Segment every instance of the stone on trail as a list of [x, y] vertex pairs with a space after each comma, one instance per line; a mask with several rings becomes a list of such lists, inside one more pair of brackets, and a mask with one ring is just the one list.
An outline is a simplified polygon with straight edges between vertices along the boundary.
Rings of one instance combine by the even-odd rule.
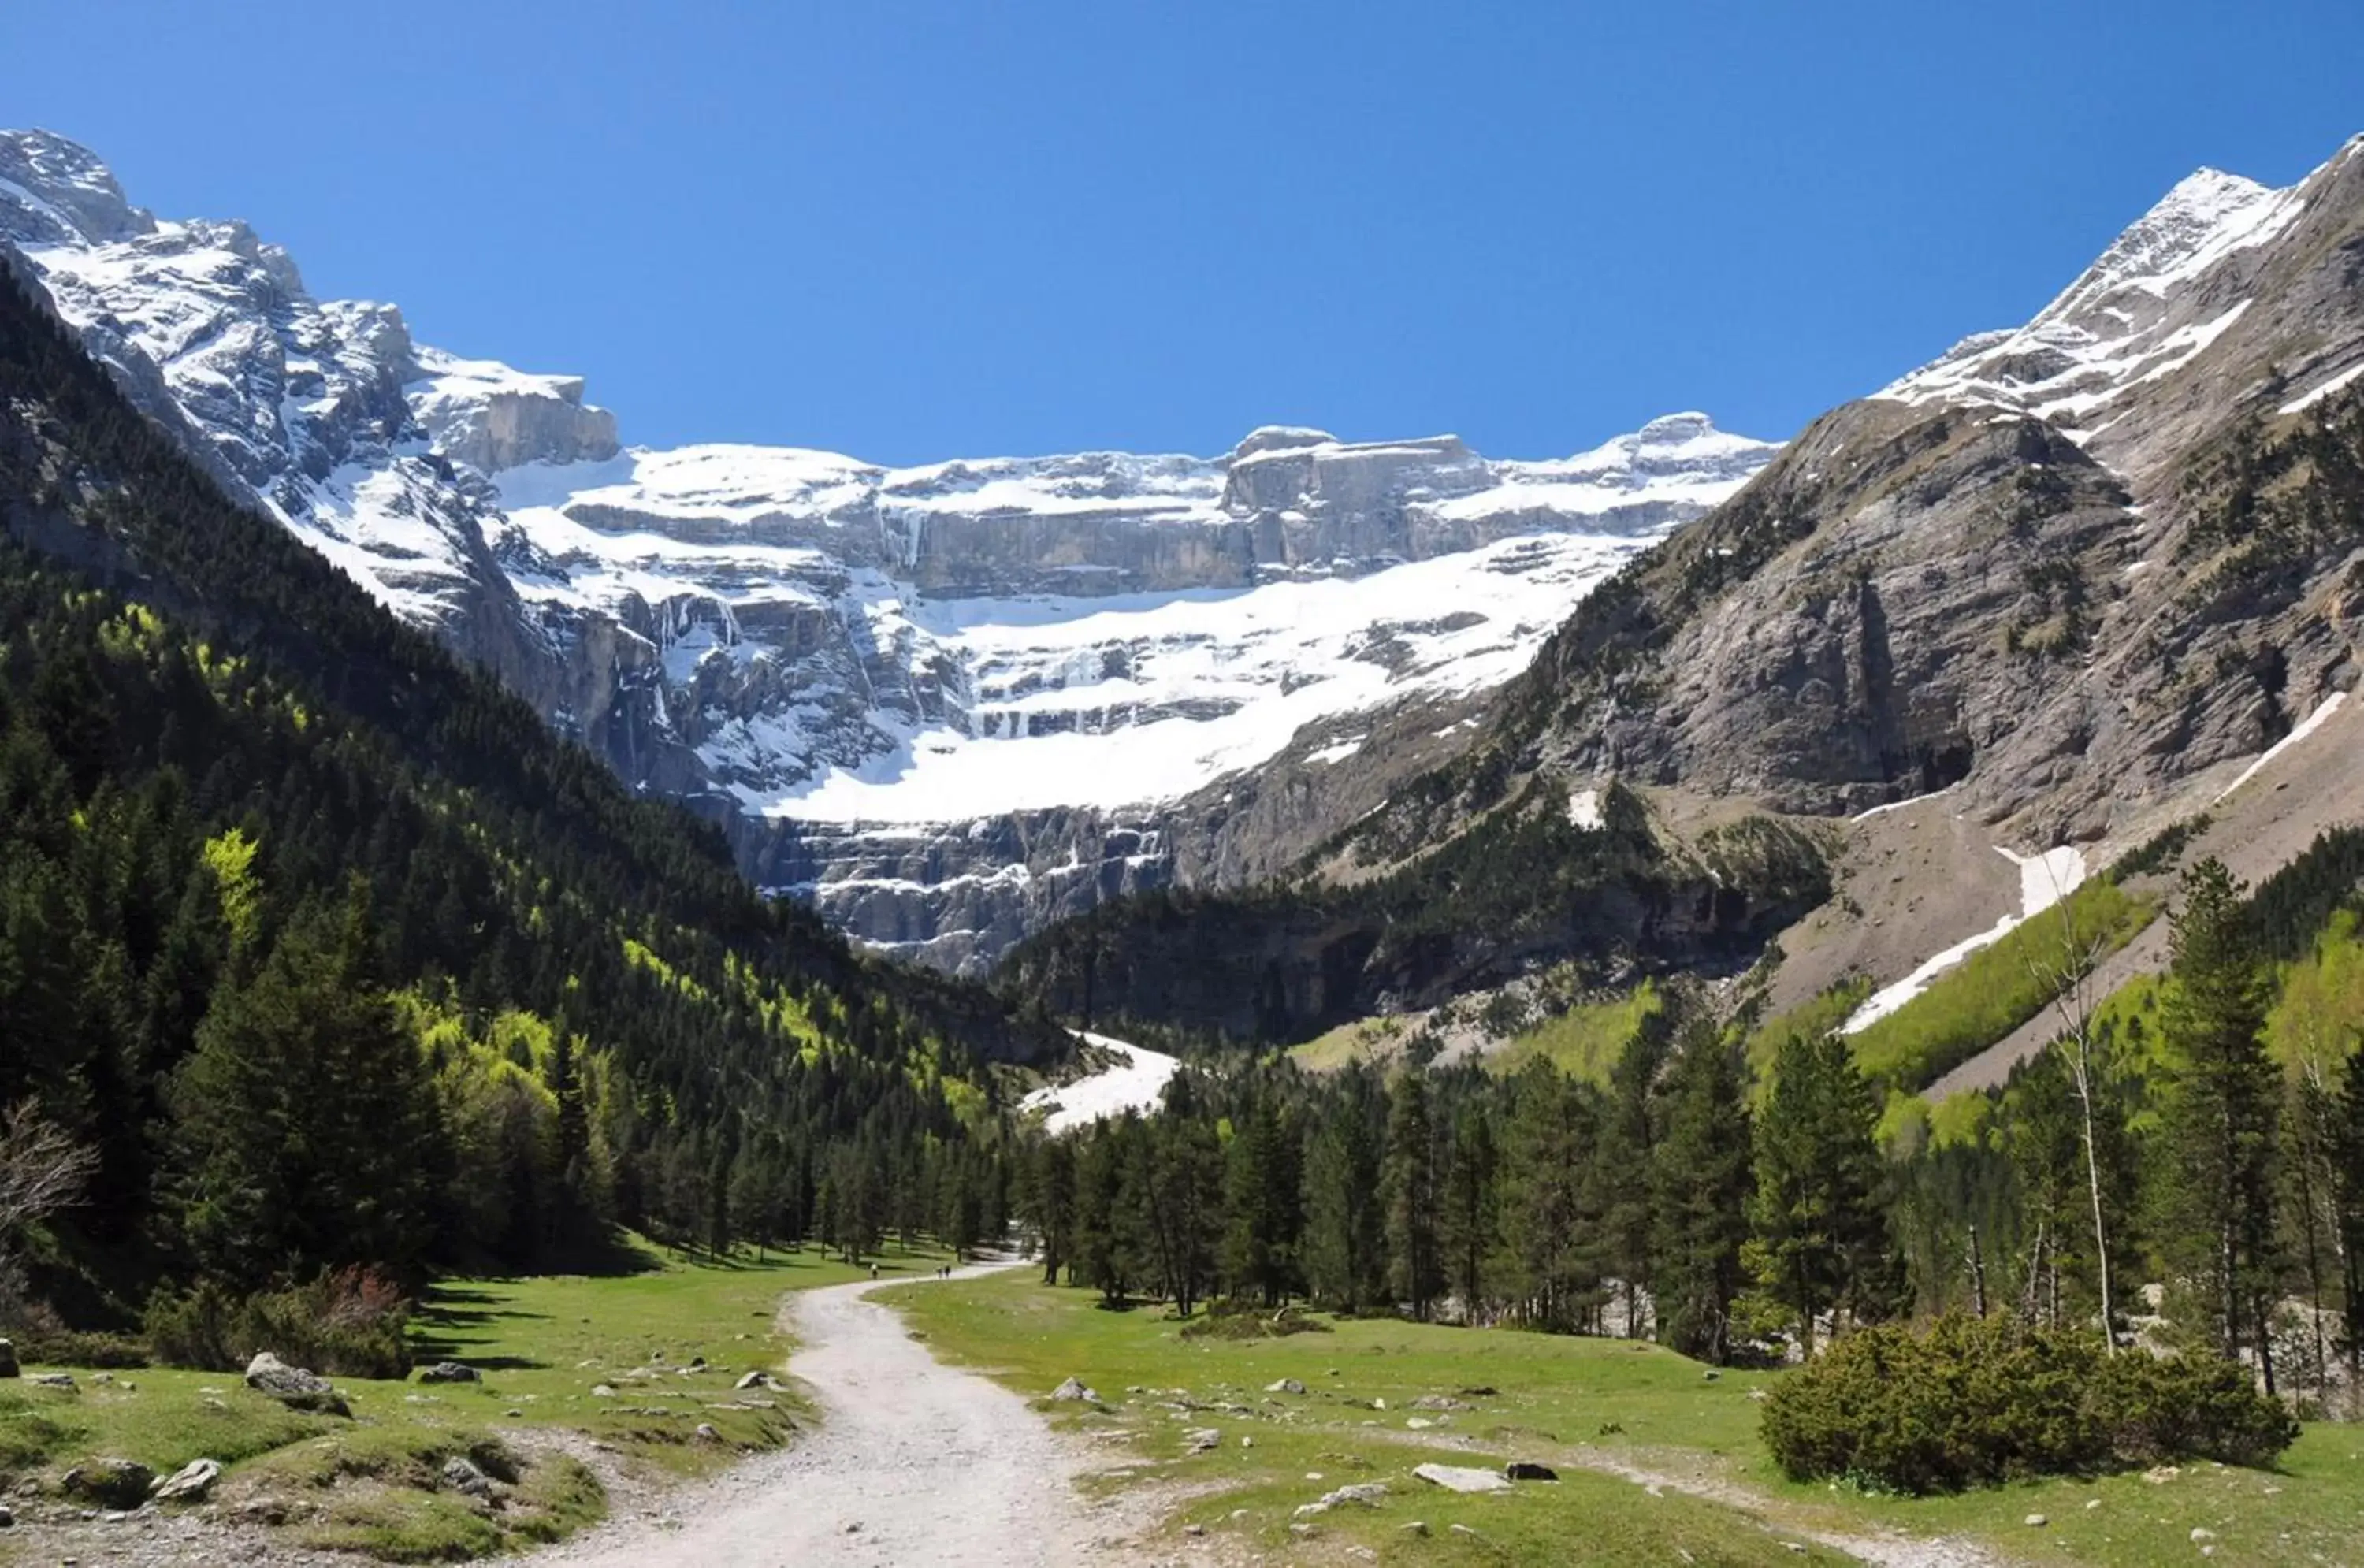
[[159, 1502], [202, 1501], [220, 1476], [223, 1467], [219, 1462], [207, 1458], [200, 1458], [191, 1462], [170, 1476], [153, 1484], [151, 1495]]
[[1509, 1481], [1554, 1482], [1559, 1480], [1555, 1469], [1538, 1462], [1513, 1460], [1504, 1466], [1504, 1478]]
[[739, 1378], [733, 1386], [737, 1390], [742, 1391], [756, 1388], [777, 1388], [776, 1382], [768, 1371], [756, 1370], [748, 1372]]
[[1054, 1401], [1098, 1404], [1100, 1399], [1095, 1391], [1076, 1378], [1070, 1376], [1061, 1383], [1049, 1396]]
[[77, 1387], [75, 1380], [71, 1374], [63, 1373], [35, 1374], [26, 1381], [35, 1385], [72, 1390]]
[[341, 1395], [326, 1380], [307, 1369], [289, 1367], [270, 1351], [257, 1352], [246, 1370], [244, 1379], [248, 1385], [296, 1410], [351, 1417], [350, 1407]]
[[456, 1384], [464, 1383], [473, 1384], [481, 1382], [481, 1374], [478, 1370], [465, 1363], [449, 1360], [439, 1362], [420, 1370], [417, 1380], [423, 1385]]
[[1299, 1380], [1290, 1377], [1284, 1377], [1266, 1385], [1265, 1392], [1271, 1394], [1285, 1394], [1294, 1396], [1303, 1396], [1306, 1392], [1306, 1385]]
[[1419, 1478], [1457, 1493], [1484, 1493], [1509, 1489], [1511, 1483], [1501, 1474], [1492, 1470], [1424, 1463], [1415, 1468], [1413, 1474]]

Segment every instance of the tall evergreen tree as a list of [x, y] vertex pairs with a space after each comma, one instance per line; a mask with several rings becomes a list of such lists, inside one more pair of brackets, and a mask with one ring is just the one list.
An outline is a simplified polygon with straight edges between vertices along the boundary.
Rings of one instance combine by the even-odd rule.
[[1483, 1320], [1488, 1266], [1500, 1242], [1498, 1184], [1499, 1159], [1490, 1114], [1482, 1100], [1462, 1106], [1454, 1118], [1444, 1179], [1438, 1225], [1439, 1241], [1448, 1286], [1458, 1296], [1463, 1322], [1475, 1324]]
[[1221, 1266], [1232, 1290], [1271, 1307], [1283, 1304], [1293, 1287], [1299, 1222], [1299, 1163], [1298, 1144], [1285, 1125], [1274, 1095], [1262, 1094], [1226, 1151], [1226, 1226]]
[[1369, 1069], [1358, 1065], [1342, 1075], [1340, 1105], [1313, 1129], [1303, 1165], [1304, 1213], [1301, 1263], [1309, 1290], [1316, 1299], [1348, 1312], [1361, 1312], [1383, 1298], [1386, 1279], [1385, 1207], [1381, 1187], [1383, 1129], [1374, 1124], [1385, 1116], [1385, 1096]]
[[1843, 1036], [1794, 1036], [1783, 1043], [1773, 1064], [1773, 1084], [1755, 1123], [1755, 1193], [1748, 1210], [1752, 1234], [1745, 1259], [1763, 1296], [1787, 1311], [1811, 1357], [1819, 1318], [1827, 1311], [1874, 1319], [1893, 1309], [1902, 1282], [1880, 1195], [1883, 1174], [1874, 1136], [1879, 1112], [1868, 1084], [1857, 1070]]
[[2169, 980], [2162, 1006], [2161, 1029], [2171, 1077], [2161, 1118], [2163, 1204], [2162, 1250], [2178, 1278], [2189, 1285], [2191, 1307], [2227, 1355], [2236, 1356], [2245, 1346], [2256, 1350], [2269, 1390], [2275, 1381], [2268, 1329], [2280, 1284], [2275, 1214], [2279, 1084], [2262, 1041], [2268, 995], [2264, 964], [2242, 906], [2240, 890], [2223, 863], [2209, 858], [2186, 872], [2172, 936]]
[[1415, 1320], [1425, 1322], [1444, 1285], [1438, 1227], [1439, 1193], [1436, 1173], [1435, 1133], [1426, 1077], [1422, 1070], [1411, 1067], [1399, 1075], [1391, 1091], [1383, 1177], [1386, 1195], [1390, 1287], [1398, 1299], [1407, 1304]]
[[379, 1264], [417, 1278], [431, 1237], [432, 1198], [447, 1156], [431, 1082], [418, 1049], [396, 1017], [375, 974], [365, 890], [354, 884], [341, 909], [313, 907], [289, 923], [251, 982], [219, 995], [199, 1030], [197, 1049], [182, 1073], [174, 1095], [190, 1243], [203, 1270], [236, 1284], [260, 1285], [283, 1273], [304, 1275], [345, 1265]]
[[1741, 1252], [1748, 1238], [1748, 1214], [1754, 1182], [1750, 1118], [1739, 1054], [1712, 1029], [1703, 1028], [1690, 1031], [1667, 1078], [1665, 1099], [1666, 1123], [1647, 1169], [1652, 1198], [1651, 1256], [1658, 1335], [1665, 1342], [1697, 1359], [1722, 1362], [1732, 1353], [1731, 1307], [1746, 1281]]
[[1520, 1073], [1512, 1084], [1512, 1107], [1504, 1142], [1501, 1240], [1496, 1258], [1498, 1290], [1519, 1318], [1535, 1328], [1575, 1332], [1595, 1327], [1600, 1301], [1602, 1242], [1595, 1152], [1601, 1118], [1598, 1091], [1560, 1073], [1546, 1061], [1537, 1060]]

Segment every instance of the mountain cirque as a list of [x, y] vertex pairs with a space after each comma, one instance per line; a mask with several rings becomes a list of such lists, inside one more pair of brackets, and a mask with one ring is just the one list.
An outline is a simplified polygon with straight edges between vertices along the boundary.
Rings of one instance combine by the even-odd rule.
[[1778, 450], [1679, 414], [1565, 461], [1488, 461], [1454, 438], [1353, 444], [1312, 429], [1266, 428], [1219, 458], [1096, 453], [885, 468], [831, 453], [758, 446], [623, 450], [612, 415], [583, 401], [584, 384], [419, 346], [392, 306], [313, 300], [289, 256], [238, 223], [162, 221], [132, 206], [95, 155], [46, 132], [0, 133], [0, 243], [100, 361], [209, 467], [403, 614], [487, 666], [644, 790], [677, 796], [722, 823], [757, 881], [809, 897], [858, 938], [948, 968], [976, 972], [1025, 932], [1118, 892], [1271, 870], [1471, 738], [1475, 697], [1515, 675], [1576, 601], [1641, 548], [1734, 493]]

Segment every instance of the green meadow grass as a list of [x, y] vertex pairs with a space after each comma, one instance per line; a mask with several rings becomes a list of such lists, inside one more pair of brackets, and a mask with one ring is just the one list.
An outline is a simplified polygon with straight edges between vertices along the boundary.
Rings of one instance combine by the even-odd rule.
[[[447, 1560], [494, 1553], [563, 1536], [603, 1516], [606, 1503], [597, 1479], [571, 1458], [535, 1449], [537, 1430], [582, 1432], [624, 1464], [672, 1477], [707, 1473], [748, 1451], [789, 1442], [806, 1413], [796, 1393], [733, 1389], [747, 1371], [781, 1371], [791, 1345], [774, 1327], [783, 1293], [868, 1277], [868, 1265], [849, 1266], [811, 1251], [716, 1260], [673, 1255], [635, 1239], [610, 1274], [446, 1281], [429, 1290], [412, 1327], [417, 1360], [458, 1359], [483, 1372], [475, 1385], [336, 1378], [353, 1419], [297, 1415], [244, 1387], [238, 1374], [154, 1368], [103, 1374], [72, 1368], [73, 1390], [0, 1385], [0, 1494], [28, 1476], [51, 1483], [76, 1461], [100, 1455], [129, 1457], [164, 1474], [200, 1456], [229, 1466], [216, 1494], [227, 1501], [273, 1496], [310, 1506], [288, 1529], [294, 1539], [392, 1561]], [[478, 1451], [524, 1462], [510, 1506], [494, 1518], [439, 1483], [448, 1459]], [[885, 1256], [882, 1273], [933, 1273], [937, 1252]]]
[[[2312, 1423], [2276, 1473], [2192, 1465], [2154, 1483], [2137, 1475], [2024, 1484], [1944, 1498], [1884, 1497], [1787, 1481], [1771, 1465], [1756, 1438], [1758, 1390], [1780, 1373], [1709, 1370], [1656, 1345], [1366, 1319], [1331, 1322], [1332, 1332], [1254, 1340], [1185, 1339], [1161, 1307], [1104, 1311], [1091, 1292], [1045, 1287], [1025, 1272], [889, 1293], [937, 1354], [973, 1365], [1038, 1401], [1067, 1375], [1082, 1378], [1113, 1407], [1106, 1413], [1041, 1402], [1051, 1418], [1110, 1433], [1100, 1486], [1177, 1482], [1186, 1497], [1173, 1524], [1233, 1533], [1254, 1550], [1321, 1562], [1319, 1543], [1366, 1546], [1388, 1562], [1766, 1562], [1847, 1560], [1815, 1536], [1969, 1539], [2002, 1561], [2134, 1564], [2202, 1560], [2198, 1544], [2215, 1544], [2217, 1562], [2364, 1563], [2364, 1429]], [[1411, 1476], [1422, 1461], [1489, 1466], [1520, 1457], [1555, 1465], [1562, 1481], [1486, 1496], [1453, 1496]], [[1339, 1485], [1373, 1479], [1391, 1489], [1376, 1508], [1342, 1508], [1309, 1520], [1322, 1533], [1309, 1542], [1290, 1535], [1296, 1507]], [[1203, 1427], [1221, 1432], [1221, 1447], [1192, 1454], [1183, 1434]], [[1614, 1472], [1618, 1466], [1673, 1480], [1659, 1495]], [[1465, 1400], [1467, 1410], [1418, 1411], [1411, 1401], [1440, 1396]], [[1304, 1397], [1264, 1391], [1288, 1376], [1307, 1385]], [[1716, 1489], [1716, 1500], [1684, 1495], [1682, 1485]]]

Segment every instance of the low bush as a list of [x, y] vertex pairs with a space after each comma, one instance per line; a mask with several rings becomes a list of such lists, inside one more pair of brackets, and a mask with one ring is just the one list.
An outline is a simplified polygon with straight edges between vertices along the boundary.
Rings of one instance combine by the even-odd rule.
[[1328, 1325], [1310, 1318], [1287, 1306], [1276, 1311], [1235, 1303], [1219, 1303], [1178, 1331], [1183, 1340], [1212, 1339], [1229, 1340], [1248, 1340], [1283, 1337], [1310, 1332], [1332, 1332]]
[[1760, 1429], [1777, 1463], [1794, 1480], [1844, 1478], [1870, 1489], [1913, 1494], [1953, 1491], [2035, 1475], [2090, 1474], [2197, 1456], [2246, 1466], [2268, 1463], [2296, 1438], [2298, 1423], [2281, 1403], [2256, 1391], [2246, 1368], [2203, 1353], [2160, 1359], [2138, 1351], [2105, 1357], [2095, 1335], [2039, 1329], [2004, 1317], [1982, 1320], [1955, 1314], [1917, 1331], [1903, 1324], [1868, 1326], [1837, 1341], [1820, 1359], [1781, 1379], [1765, 1405]]
[[14, 1341], [18, 1357], [24, 1363], [105, 1370], [136, 1370], [151, 1364], [149, 1347], [140, 1337], [113, 1332], [40, 1329], [19, 1332]]
[[373, 1272], [350, 1268], [287, 1290], [239, 1296], [216, 1283], [203, 1282], [184, 1295], [159, 1294], [145, 1314], [145, 1335], [154, 1358], [164, 1364], [216, 1371], [240, 1371], [258, 1351], [270, 1351], [284, 1361], [329, 1375], [389, 1379], [406, 1376], [411, 1363], [406, 1334], [411, 1306], [396, 1286]]

